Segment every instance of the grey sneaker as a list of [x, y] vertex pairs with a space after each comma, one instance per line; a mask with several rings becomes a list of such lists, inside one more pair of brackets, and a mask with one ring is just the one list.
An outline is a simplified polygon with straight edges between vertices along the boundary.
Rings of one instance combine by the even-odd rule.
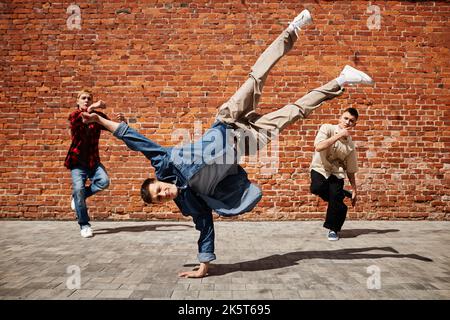
[[338, 236], [337, 232], [330, 230], [328, 234], [328, 240], [332, 241], [336, 241], [339, 240], [339, 236]]
[[303, 27], [308, 25], [312, 23], [312, 18], [310, 12], [306, 9], [305, 9], [296, 17], [294, 19], [289, 25], [289, 30], [293, 30], [297, 36], [298, 38], [298, 31]]

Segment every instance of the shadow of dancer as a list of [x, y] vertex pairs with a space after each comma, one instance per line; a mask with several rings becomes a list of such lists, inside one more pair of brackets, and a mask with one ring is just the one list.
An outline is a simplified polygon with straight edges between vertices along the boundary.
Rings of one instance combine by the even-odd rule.
[[154, 224], [150, 225], [146, 225], [126, 226], [114, 228], [104, 228], [95, 230], [95, 236], [100, 235], [117, 233], [122, 232], [135, 232], [158, 231], [182, 231], [190, 229], [188, 228], [193, 228], [193, 226], [185, 224]]
[[397, 229], [344, 229], [346, 230], [341, 230], [339, 233], [339, 237], [342, 238], [352, 238], [360, 236], [358, 235], [369, 234], [383, 234], [393, 232], [398, 232], [401, 230]]
[[[261, 271], [266, 270], [279, 269], [292, 266], [297, 265], [300, 260], [311, 259], [349, 260], [358, 259], [402, 258], [406, 258], [419, 260], [429, 262], [433, 261], [432, 259], [415, 254], [399, 254], [398, 251], [391, 247], [369, 247], [365, 248], [355, 248], [325, 251], [300, 251], [277, 255], [273, 255], [259, 259], [229, 264], [212, 264], [210, 269], [209, 276], [218, 276], [239, 271]], [[390, 252], [388, 253], [364, 253], [366, 252], [376, 250]], [[188, 267], [193, 265], [184, 265]]]

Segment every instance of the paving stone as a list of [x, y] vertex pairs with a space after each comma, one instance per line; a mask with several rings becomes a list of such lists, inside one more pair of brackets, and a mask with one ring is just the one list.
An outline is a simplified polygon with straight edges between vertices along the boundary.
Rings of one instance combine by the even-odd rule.
[[75, 299], [91, 299], [96, 297], [101, 291], [102, 290], [92, 290], [86, 289], [88, 290], [81, 289], [79, 290], [75, 290], [70, 296], [70, 298]]
[[115, 299], [125, 299], [129, 297], [133, 292], [132, 290], [123, 290], [119, 289], [117, 290], [102, 290], [96, 297], [96, 298], [101, 299], [106, 299], [110, 298]]
[[[125, 222], [93, 221], [95, 236], [89, 239], [82, 239], [71, 221], [8, 221], [0, 221], [0, 299], [185, 299], [189, 300], [204, 299], [243, 300], [252, 299], [344, 299], [348, 300], [371, 299], [429, 299], [450, 300], [450, 294], [450, 221], [346, 221], [339, 241], [329, 242], [321, 221], [293, 221], [259, 222], [219, 221], [215, 223], [217, 260], [212, 263], [209, 276], [201, 279], [178, 278], [178, 272], [191, 269], [197, 264], [196, 242], [199, 234], [190, 222]], [[76, 275], [68, 270], [79, 267], [80, 289], [67, 288]], [[379, 280], [379, 288], [371, 289], [375, 279]]]

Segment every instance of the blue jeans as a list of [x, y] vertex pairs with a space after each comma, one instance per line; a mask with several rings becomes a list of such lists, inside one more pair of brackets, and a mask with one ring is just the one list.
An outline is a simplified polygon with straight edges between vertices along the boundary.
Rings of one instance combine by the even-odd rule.
[[[72, 169], [71, 170], [73, 192], [72, 195], [74, 199], [77, 218], [80, 226], [89, 225], [89, 221], [88, 210], [86, 204], [86, 199], [98, 192], [105, 189], [109, 186], [110, 181], [105, 168], [100, 162], [98, 165], [91, 170], [87, 168], [78, 166]], [[89, 177], [91, 183], [88, 187], [85, 186], [86, 181]]]

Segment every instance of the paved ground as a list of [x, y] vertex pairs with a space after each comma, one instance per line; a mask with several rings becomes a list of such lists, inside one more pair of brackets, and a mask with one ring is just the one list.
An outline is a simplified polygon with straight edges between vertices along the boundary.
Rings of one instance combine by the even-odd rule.
[[191, 269], [196, 263], [196, 244], [198, 233], [190, 222], [93, 222], [95, 237], [88, 239], [80, 238], [77, 222], [39, 221], [1, 221], [0, 222], [0, 299], [223, 299], [227, 300], [272, 299], [450, 299], [450, 222], [426, 221], [347, 221], [339, 242], [327, 241], [320, 221], [298, 222], [216, 222], [216, 260], [209, 277], [201, 279], [177, 278], [178, 271]]

